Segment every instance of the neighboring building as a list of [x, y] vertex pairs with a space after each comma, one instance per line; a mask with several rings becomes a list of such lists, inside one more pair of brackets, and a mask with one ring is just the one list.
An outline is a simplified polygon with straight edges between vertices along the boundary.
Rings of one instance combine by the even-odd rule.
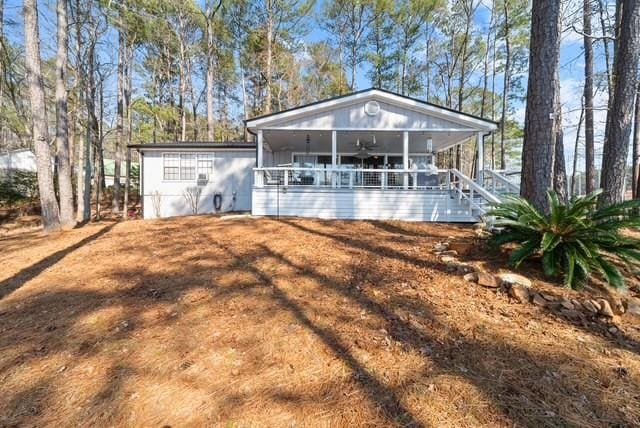
[[[498, 128], [495, 122], [379, 89], [368, 89], [362, 91], [247, 120], [245, 124], [248, 131], [256, 137], [256, 143], [193, 143], [147, 144], [130, 146], [142, 154], [142, 186], [144, 218], [191, 214], [189, 191], [199, 188], [202, 195], [198, 212], [249, 210], [255, 215], [275, 215], [346, 219], [383, 219], [472, 222], [485, 212], [488, 204], [498, 202], [500, 192], [515, 190], [502, 175], [484, 168], [484, 139]], [[459, 144], [474, 144], [478, 151], [476, 170], [481, 172], [475, 181], [454, 169], [440, 169], [435, 164], [435, 155]], [[220, 194], [221, 205], [216, 203], [215, 194]]]
[[32, 172], [37, 172], [36, 158], [34, 153], [29, 149], [18, 149], [6, 152], [0, 154], [0, 171], [18, 170]]
[[[108, 187], [113, 186], [114, 182], [115, 172], [115, 160], [111, 159], [104, 159], [105, 182], [105, 186]], [[124, 184], [126, 177], [126, 165], [124, 161], [121, 163], [120, 174], [120, 182]], [[131, 162], [131, 167], [132, 171], [138, 170], [139, 164], [136, 162]]]

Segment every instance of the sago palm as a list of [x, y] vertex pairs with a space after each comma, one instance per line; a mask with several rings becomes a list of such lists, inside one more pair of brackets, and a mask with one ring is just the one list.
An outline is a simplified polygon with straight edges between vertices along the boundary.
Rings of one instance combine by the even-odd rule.
[[523, 198], [516, 196], [505, 196], [502, 203], [496, 206], [486, 214], [495, 217], [496, 231], [489, 242], [497, 246], [515, 242], [518, 246], [510, 253], [510, 264], [516, 267], [529, 257], [540, 257], [545, 274], [549, 276], [564, 276], [564, 283], [566, 287], [577, 288], [583, 285], [592, 273], [599, 273], [608, 284], [615, 287], [624, 286], [624, 277], [620, 270], [621, 265], [631, 269], [640, 268], [640, 241], [624, 235], [622, 230], [640, 226], [640, 217], [634, 213], [640, 206], [640, 201], [636, 200], [623, 202], [602, 208], [597, 208], [598, 191], [585, 196], [578, 197], [565, 204], [560, 202], [555, 192], [547, 192], [550, 207], [549, 214], [544, 214]]

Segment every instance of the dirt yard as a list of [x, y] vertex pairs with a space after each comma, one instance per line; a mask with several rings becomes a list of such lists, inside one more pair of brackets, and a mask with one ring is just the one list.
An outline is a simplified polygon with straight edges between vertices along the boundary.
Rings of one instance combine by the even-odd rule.
[[[586, 324], [574, 324], [537, 306], [517, 304], [494, 291], [463, 280], [461, 275], [447, 272], [430, 250], [438, 240], [473, 236], [469, 227], [383, 222], [331, 222], [291, 219], [225, 219], [203, 216], [170, 220], [91, 224], [76, 230], [46, 237], [36, 230], [0, 237], [0, 426], [424, 426], [640, 426], [640, 327], [628, 321], [616, 337]], [[501, 265], [504, 255], [490, 256], [482, 247], [469, 257], [481, 258], [489, 270]], [[541, 279], [525, 269], [538, 285]]]

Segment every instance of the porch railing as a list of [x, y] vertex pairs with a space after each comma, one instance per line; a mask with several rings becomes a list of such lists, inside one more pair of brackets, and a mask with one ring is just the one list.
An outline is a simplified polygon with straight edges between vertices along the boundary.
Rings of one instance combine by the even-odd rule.
[[449, 177], [448, 170], [439, 170], [434, 174], [431, 170], [375, 169], [340, 168], [333, 169], [329, 168], [268, 167], [266, 168], [254, 168], [255, 177], [254, 182], [256, 187], [313, 187], [347, 189], [367, 188], [382, 189], [444, 190], [449, 189]]
[[510, 180], [501, 173], [503, 172], [488, 169], [483, 171], [484, 187], [487, 189], [491, 189], [492, 194], [506, 194], [508, 193], [519, 194], [520, 190], [519, 185]]
[[475, 210], [481, 215], [486, 213], [492, 204], [500, 203], [499, 197], [478, 184], [473, 180], [456, 169], [451, 169], [450, 189], [453, 195], [457, 197], [459, 201], [466, 201], [471, 216]]

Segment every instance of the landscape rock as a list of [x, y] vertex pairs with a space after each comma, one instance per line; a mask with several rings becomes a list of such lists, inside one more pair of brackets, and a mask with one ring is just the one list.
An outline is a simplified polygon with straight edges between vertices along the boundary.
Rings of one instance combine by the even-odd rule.
[[627, 299], [626, 312], [626, 313], [637, 317], [640, 317], [640, 299], [638, 298], [632, 298], [634, 297]]
[[449, 244], [447, 243], [437, 243], [433, 248], [434, 251], [443, 252], [443, 251], [447, 251], [449, 247]]
[[465, 274], [469, 273], [476, 272], [476, 268], [474, 266], [464, 263], [459, 263], [457, 266], [457, 272], [461, 274]]
[[458, 251], [454, 250], [445, 250], [440, 253], [443, 256], [456, 256], [458, 255]]
[[608, 299], [614, 314], [619, 315], [623, 315], [625, 312], [625, 308], [622, 301], [619, 297], [615, 296], [612, 297]]
[[607, 299], [601, 298], [597, 300], [597, 302], [600, 306], [600, 308], [599, 313], [605, 316], [610, 318], [614, 317], [615, 314], [612, 309], [610, 304]]
[[516, 300], [521, 303], [526, 303], [529, 301], [530, 295], [529, 291], [529, 287], [518, 283], [513, 283], [509, 289], [509, 295]]
[[533, 297], [532, 302], [533, 304], [537, 306], [544, 307], [547, 305], [547, 300], [542, 297], [541, 294], [536, 293]]
[[582, 306], [589, 312], [593, 313], [594, 314], [598, 313], [599, 309], [599, 304], [597, 307], [592, 300], [587, 300], [583, 302], [582, 301]]
[[583, 305], [576, 299], [570, 299], [570, 301], [573, 305], [576, 310], [581, 310], [583, 309]]
[[503, 285], [511, 286], [517, 284], [521, 285], [525, 287], [531, 287], [532, 283], [529, 279], [521, 275], [514, 273], [509, 272], [507, 273], [502, 273], [498, 275]]
[[575, 305], [569, 300], [565, 298], [566, 299], [562, 299], [562, 300], [560, 303], [562, 307], [563, 308], [567, 310], [572, 310], [572, 311], [576, 309]]
[[554, 296], [549, 294], [544, 293], [540, 293], [541, 297], [547, 301], [550, 302], [554, 302], [556, 300]]
[[500, 288], [501, 284], [500, 280], [495, 276], [494, 275], [483, 272], [478, 274], [478, 284], [485, 287], [492, 288]]
[[465, 281], [477, 283], [479, 279], [478, 273], [476, 272], [470, 272], [466, 274], [463, 277]]
[[445, 255], [440, 258], [440, 261], [443, 263], [450, 263], [457, 262], [458, 260], [458, 259], [452, 256]]
[[578, 320], [582, 318], [583, 314], [579, 311], [567, 309], [561, 309], [560, 313], [566, 318], [572, 320]]

